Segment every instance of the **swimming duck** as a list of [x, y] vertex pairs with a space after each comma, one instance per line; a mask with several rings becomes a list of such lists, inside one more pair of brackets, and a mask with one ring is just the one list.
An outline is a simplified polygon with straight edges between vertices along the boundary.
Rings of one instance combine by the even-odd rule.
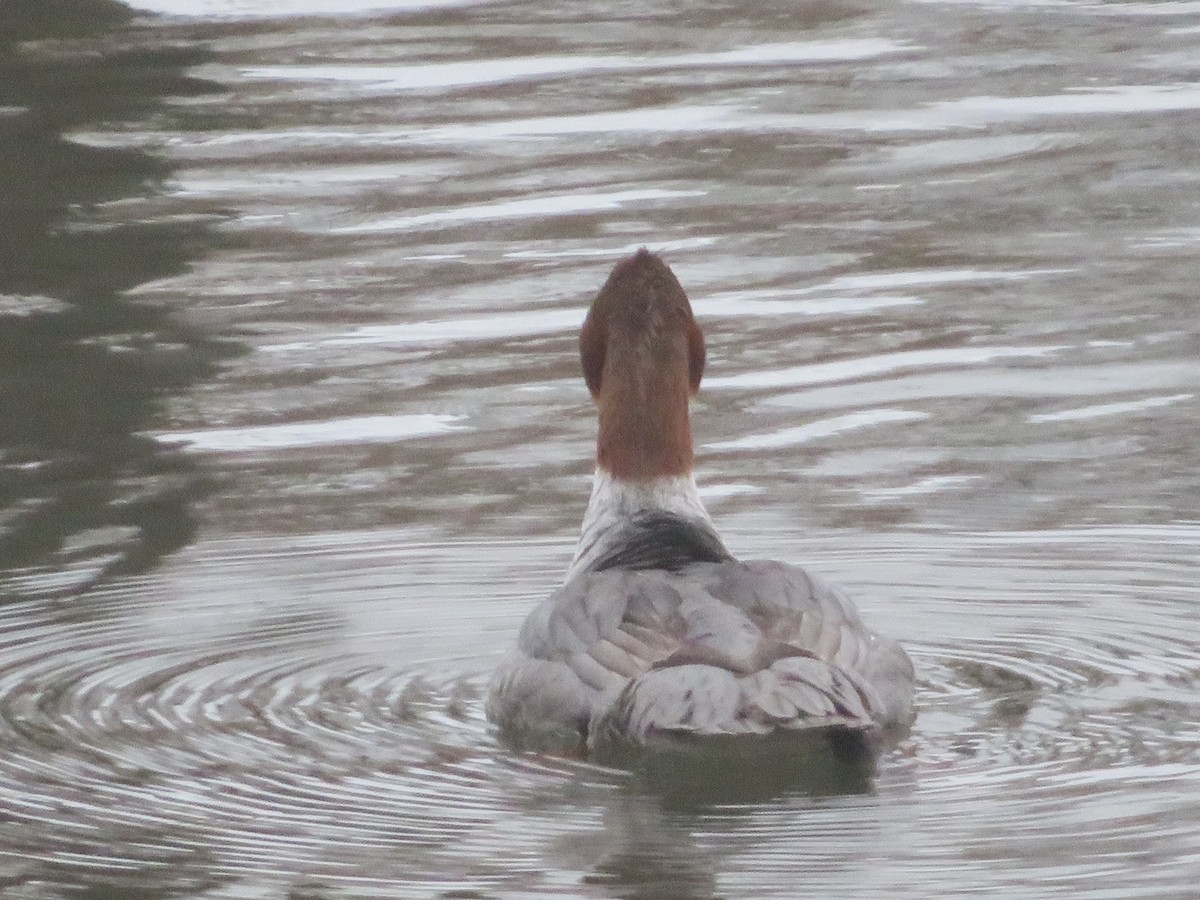
[[617, 264], [590, 307], [579, 338], [583, 376], [599, 411], [595, 478], [576, 553], [562, 586], [530, 613], [491, 682], [486, 713], [504, 734], [524, 746], [592, 751], [616, 747], [651, 748], [733, 740], [799, 741], [817, 735], [866, 738], [905, 727], [913, 721], [913, 665], [901, 645], [866, 628], [852, 602], [840, 590], [801, 568], [783, 562], [735, 559], [724, 545], [700, 499], [692, 473], [693, 452], [688, 403], [699, 387], [705, 364], [705, 340], [684, 291], [671, 269], [656, 255], [644, 249]]

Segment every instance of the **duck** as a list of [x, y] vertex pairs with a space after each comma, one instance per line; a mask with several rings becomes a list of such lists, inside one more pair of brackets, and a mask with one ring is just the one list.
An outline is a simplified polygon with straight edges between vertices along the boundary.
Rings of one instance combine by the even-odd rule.
[[868, 628], [845, 592], [801, 567], [781, 561], [736, 559], [722, 540], [700, 498], [693, 473], [694, 452], [689, 405], [700, 386], [706, 359], [705, 339], [682, 285], [661, 257], [644, 248], [617, 263], [589, 307], [578, 338], [583, 377], [599, 414], [592, 488], [575, 553], [562, 585], [527, 614], [514, 645], [494, 672], [487, 692], [486, 715], [508, 741], [522, 747], [592, 754], [620, 749], [647, 750], [735, 742], [810, 743], [817, 736], [835, 745], [848, 739], [876, 747], [881, 736], [903, 733], [914, 721], [914, 666], [901, 644]]

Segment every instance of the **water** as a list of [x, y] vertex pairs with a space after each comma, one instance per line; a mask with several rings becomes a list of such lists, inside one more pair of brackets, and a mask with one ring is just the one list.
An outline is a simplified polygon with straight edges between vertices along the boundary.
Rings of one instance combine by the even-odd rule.
[[[1200, 538], [1200, 322], [1194, 304], [1200, 225], [1200, 7], [1193, 3], [855, 3], [582, 7], [528, 4], [249, 3], [84, 0], [4, 18], [0, 40], [0, 748], [0, 885], [10, 898], [755, 897], [1193, 897], [1200, 870], [1200, 700], [1195, 602]], [[594, 423], [574, 352], [584, 308], [614, 260], [643, 244], [663, 252], [689, 291], [709, 340], [709, 373], [694, 410], [701, 492], [735, 553], [800, 561], [848, 587], [872, 622], [910, 647], [920, 674], [918, 725], [867, 784], [771, 787], [734, 779], [721, 796], [583, 762], [514, 754], [497, 745], [480, 711], [487, 674], [529, 608], [561, 578], [587, 494]]]

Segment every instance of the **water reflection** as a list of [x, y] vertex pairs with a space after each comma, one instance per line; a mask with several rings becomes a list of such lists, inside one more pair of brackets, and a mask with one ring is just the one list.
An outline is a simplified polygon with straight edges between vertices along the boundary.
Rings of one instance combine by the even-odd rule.
[[797, 746], [794, 739], [788, 746], [748, 748], [742, 743], [725, 748], [706, 746], [703, 751], [689, 750], [656, 753], [618, 761], [631, 768], [638, 790], [659, 800], [665, 810], [699, 813], [730, 804], [745, 806], [772, 802], [784, 798], [813, 798], [868, 794], [872, 789], [880, 747], [863, 746], [858, 736], [814, 734], [810, 746]]
[[701, 900], [720, 896], [717, 890], [717, 866], [693, 837], [693, 830], [702, 824], [697, 818], [666, 814], [653, 797], [629, 790], [612, 799], [604, 809], [600, 828], [577, 837], [571, 844], [588, 853], [577, 852], [573, 857], [563, 854], [559, 864], [583, 870], [582, 885], [599, 887], [605, 895], [623, 900]]
[[[0, 557], [0, 571], [42, 566], [61, 573], [55, 590], [71, 592], [112, 574], [142, 570], [189, 539], [195, 524], [189, 508], [204, 491], [203, 481], [189, 461], [141, 434], [164, 397], [207, 375], [216, 359], [231, 351], [176, 321], [168, 310], [133, 301], [122, 293], [142, 283], [182, 272], [214, 240], [204, 219], [166, 219], [142, 212], [139, 203], [159, 191], [172, 170], [166, 160], [138, 148], [93, 146], [72, 133], [149, 115], [168, 97], [211, 91], [215, 87], [184, 73], [204, 55], [194, 47], [128, 45], [112, 30], [129, 17], [120, 5], [102, 0], [31, 8], [16, 21], [6, 20], [0, 43], [0, 80], [4, 109], [0, 117], [0, 204], [5, 224], [0, 236]], [[14, 582], [0, 575], [0, 590], [15, 591]]]

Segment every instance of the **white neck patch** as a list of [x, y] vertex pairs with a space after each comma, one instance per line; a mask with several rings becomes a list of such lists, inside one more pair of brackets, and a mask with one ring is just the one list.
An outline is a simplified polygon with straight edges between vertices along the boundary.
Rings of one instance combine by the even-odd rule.
[[576, 555], [567, 575], [568, 579], [587, 568], [609, 550], [610, 538], [618, 537], [626, 524], [635, 514], [652, 510], [662, 511], [687, 519], [701, 522], [713, 529], [712, 522], [700, 499], [692, 474], [662, 477], [638, 481], [626, 481], [616, 478], [606, 470], [598, 468], [595, 473], [590, 501], [583, 519]]

